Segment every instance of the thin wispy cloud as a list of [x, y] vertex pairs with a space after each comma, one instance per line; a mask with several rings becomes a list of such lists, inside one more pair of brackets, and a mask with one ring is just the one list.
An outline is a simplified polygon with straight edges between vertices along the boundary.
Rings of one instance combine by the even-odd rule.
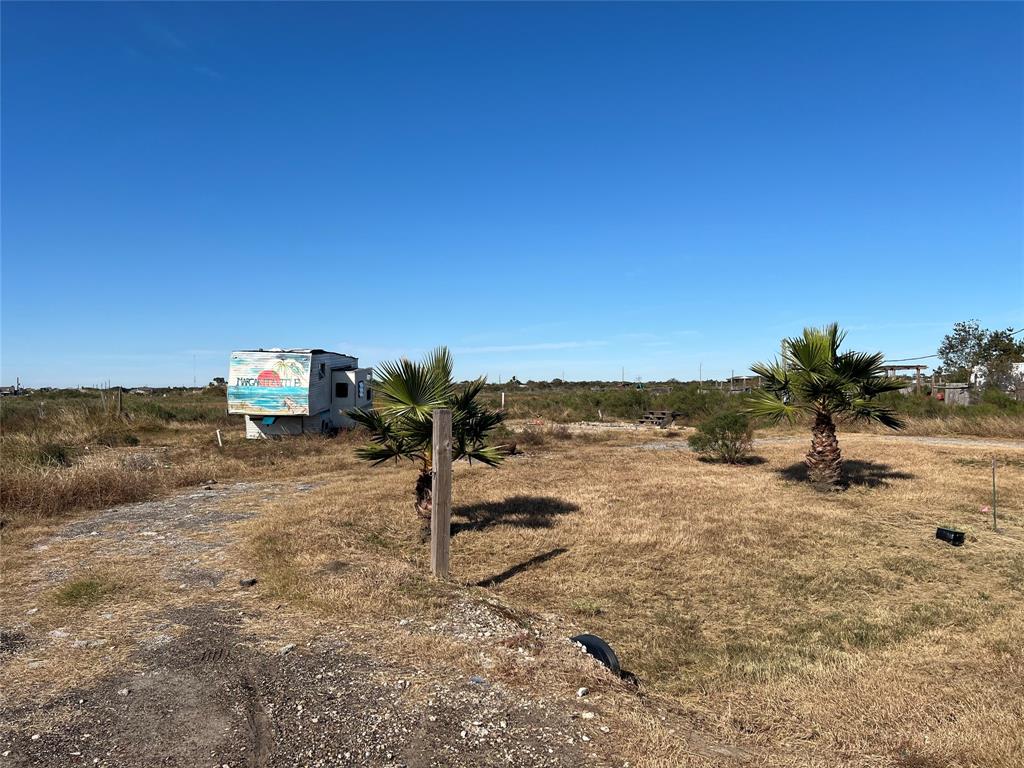
[[172, 30], [163, 24], [150, 20], [142, 24], [142, 29], [150, 39], [167, 48], [178, 50], [190, 50], [188, 44]]
[[225, 80], [224, 74], [207, 63], [200, 54], [189, 44], [185, 38], [164, 24], [151, 19], [141, 23], [141, 29], [144, 35], [157, 47], [177, 63], [191, 69], [194, 73], [213, 80]]

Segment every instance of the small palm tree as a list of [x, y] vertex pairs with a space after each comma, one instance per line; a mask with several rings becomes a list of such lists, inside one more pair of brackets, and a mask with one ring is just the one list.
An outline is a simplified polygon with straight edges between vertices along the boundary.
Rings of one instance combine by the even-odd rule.
[[805, 328], [802, 336], [783, 340], [782, 360], [752, 365], [751, 370], [764, 379], [763, 387], [750, 395], [747, 409], [749, 413], [777, 422], [785, 418], [791, 422], [801, 415], [813, 415], [812, 442], [806, 460], [810, 480], [821, 487], [835, 487], [842, 482], [842, 459], [835, 427], [836, 418], [875, 421], [893, 429], [902, 429], [904, 425], [893, 410], [873, 401], [878, 395], [903, 388], [903, 382], [885, 376], [882, 367], [884, 356], [880, 353], [838, 352], [846, 334], [834, 323], [822, 328]]
[[378, 365], [374, 378], [374, 407], [369, 410], [360, 409], [349, 412], [350, 417], [370, 431], [371, 444], [356, 449], [357, 457], [377, 465], [389, 460], [407, 459], [419, 465], [420, 472], [415, 485], [415, 510], [420, 522], [421, 542], [429, 539], [432, 508], [432, 413], [437, 408], [449, 408], [452, 412], [452, 459], [479, 460], [490, 466], [498, 465], [503, 458], [496, 447], [485, 445], [489, 433], [505, 419], [505, 413], [482, 406], [476, 399], [486, 382], [482, 377], [459, 388], [452, 379], [452, 358], [447, 348], [440, 346], [418, 363], [403, 359]]

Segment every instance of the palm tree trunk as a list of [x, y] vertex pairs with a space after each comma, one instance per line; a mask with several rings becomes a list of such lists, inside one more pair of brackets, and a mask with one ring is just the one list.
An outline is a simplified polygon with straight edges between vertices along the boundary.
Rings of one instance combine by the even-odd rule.
[[838, 486], [842, 478], [842, 459], [834, 423], [829, 413], [817, 412], [813, 428], [811, 448], [806, 457], [809, 480], [818, 487], [830, 489]]
[[432, 472], [428, 469], [423, 469], [419, 475], [415, 487], [415, 509], [420, 525], [420, 542], [424, 543], [430, 540], [431, 534], [432, 496]]

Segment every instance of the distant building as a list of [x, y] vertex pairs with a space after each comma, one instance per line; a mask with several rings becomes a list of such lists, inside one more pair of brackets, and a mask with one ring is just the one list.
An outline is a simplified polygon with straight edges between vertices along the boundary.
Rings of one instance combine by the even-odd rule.
[[341, 428], [353, 427], [355, 423], [346, 413], [352, 409], [370, 407], [372, 403], [372, 368], [358, 368], [358, 358], [319, 349], [259, 349], [232, 352], [227, 383], [228, 413], [245, 415], [246, 437], [254, 439], [306, 433], [329, 433]]

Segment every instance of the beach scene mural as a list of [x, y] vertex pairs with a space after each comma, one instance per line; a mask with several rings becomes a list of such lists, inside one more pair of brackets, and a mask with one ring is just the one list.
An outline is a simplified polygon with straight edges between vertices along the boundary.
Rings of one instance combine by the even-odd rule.
[[237, 352], [231, 356], [227, 393], [229, 412], [256, 415], [300, 415], [308, 413], [309, 381], [311, 355], [298, 353], [252, 352]]

